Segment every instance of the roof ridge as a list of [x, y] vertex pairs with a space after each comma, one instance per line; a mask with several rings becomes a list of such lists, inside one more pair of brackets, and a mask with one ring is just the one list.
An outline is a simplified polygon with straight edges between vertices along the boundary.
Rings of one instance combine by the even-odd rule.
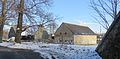
[[70, 33], [71, 32], [74, 34], [80, 34], [85, 33], [88, 34], [86, 33], [90, 34], [88, 33], [94, 34], [94, 33], [89, 27], [76, 25], [67, 23], [62, 23], [69, 31], [70, 29]]
[[65, 23], [63, 21], [63, 24], [65, 24], [77, 26], [84, 27], [89, 27], [87, 26], [77, 25], [77, 24]]

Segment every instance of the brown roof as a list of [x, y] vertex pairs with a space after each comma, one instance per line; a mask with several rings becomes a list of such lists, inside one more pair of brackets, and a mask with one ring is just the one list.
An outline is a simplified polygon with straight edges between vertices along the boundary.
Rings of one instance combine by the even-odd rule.
[[73, 25], [75, 24], [62, 23], [65, 27], [66, 25], [66, 29], [67, 27], [73, 34], [78, 35], [94, 35], [95, 34], [89, 27], [85, 26]]

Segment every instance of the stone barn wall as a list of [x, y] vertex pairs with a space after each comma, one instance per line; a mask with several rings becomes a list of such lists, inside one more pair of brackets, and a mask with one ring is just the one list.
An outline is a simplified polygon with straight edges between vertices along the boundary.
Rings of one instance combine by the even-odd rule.
[[92, 44], [97, 44], [97, 35], [74, 35], [74, 44], [83, 44], [87, 45]]

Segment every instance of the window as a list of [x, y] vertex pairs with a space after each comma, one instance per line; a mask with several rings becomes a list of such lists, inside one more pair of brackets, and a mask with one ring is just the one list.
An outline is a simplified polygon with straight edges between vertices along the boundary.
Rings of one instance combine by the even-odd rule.
[[66, 35], [67, 33], [68, 32], [63, 33]]

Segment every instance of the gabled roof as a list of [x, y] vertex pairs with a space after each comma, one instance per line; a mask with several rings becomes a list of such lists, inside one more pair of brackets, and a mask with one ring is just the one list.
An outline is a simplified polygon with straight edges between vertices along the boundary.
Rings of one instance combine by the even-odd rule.
[[81, 26], [72, 24], [66, 23], [62, 23], [63, 25], [64, 26], [70, 30], [74, 35], [94, 35], [95, 34], [89, 27], [85, 26]]

